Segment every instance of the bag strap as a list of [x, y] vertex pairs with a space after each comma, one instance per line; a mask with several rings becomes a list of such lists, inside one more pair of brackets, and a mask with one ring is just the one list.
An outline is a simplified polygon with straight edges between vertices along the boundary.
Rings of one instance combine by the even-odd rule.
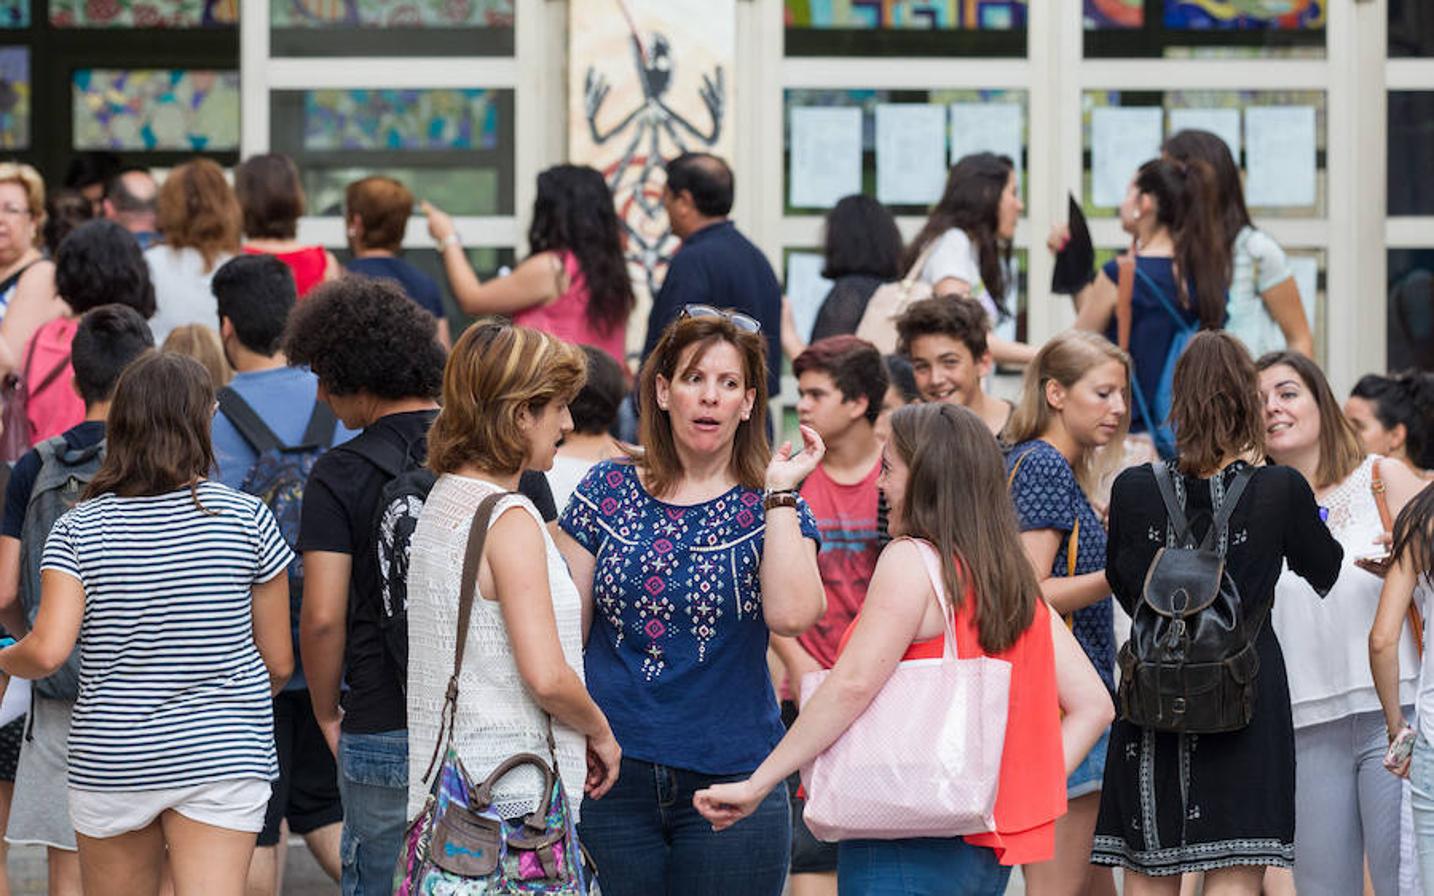
[[1125, 254], [1117, 257], [1117, 301], [1116, 305], [1117, 343], [1122, 350], [1128, 350], [1131, 336], [1132, 314], [1135, 268], [1135, 245]]
[[402, 474], [413, 448], [412, 443], [407, 443], [401, 448], [386, 439], [378, 439], [362, 434], [335, 449], [352, 452], [377, 468], [389, 479], [393, 479]]
[[246, 442], [258, 453], [285, 448], [284, 444], [247, 401], [232, 387], [226, 386], [219, 390], [216, 397], [220, 409]]
[[[1380, 462], [1377, 458], [1372, 464], [1371, 477], [1371, 488], [1384, 532], [1390, 532], [1393, 528], [1393, 518], [1389, 508], [1386, 494], [1387, 490], [1380, 472]], [[1418, 604], [1412, 600], [1409, 605], [1407, 617], [1416, 647], [1422, 657], [1424, 647], [1424, 622]]]
[[1157, 300], [1179, 329], [1183, 332], [1194, 331], [1199, 325], [1192, 325], [1187, 319], [1183, 317], [1161, 287], [1147, 274], [1136, 266], [1133, 273], [1145, 286]]
[[302, 447], [310, 449], [327, 448], [332, 444], [337, 425], [337, 417], [326, 402], [316, 399], [302, 438]]
[[1188, 547], [1190, 539], [1189, 526], [1183, 507], [1179, 504], [1175, 493], [1168, 461], [1156, 461], [1151, 464], [1159, 491], [1165, 505], [1170, 524], [1175, 528], [1177, 543], [1182, 547]]
[[910, 269], [900, 282], [904, 294], [909, 291], [911, 287], [919, 278], [921, 273], [940, 239], [940, 236], [931, 238], [919, 253]]
[[[456, 715], [459, 677], [461, 670], [471, 618], [479, 568], [493, 514], [499, 502], [514, 492], [501, 491], [487, 496], [480, 503], [473, 517], [463, 560], [454, 655], [454, 669], [447, 686], [439, 731], [435, 743], [434, 752], [424, 776], [426, 782], [432, 773], [443, 746], [452, 742]], [[551, 741], [551, 721], [549, 721], [549, 737]]]
[[1217, 540], [1225, 529], [1246, 486], [1254, 476], [1254, 467], [1246, 466], [1238, 470], [1234, 480], [1225, 495], [1201, 544], [1201, 550], [1212, 550]]
[[941, 599], [946, 592], [939, 555], [935, 546], [924, 539], [911, 538], [921, 556], [933, 589], [934, 596], [943, 620], [945, 633], [943, 657], [949, 659], [956, 659], [960, 657], [958, 641], [954, 625], [954, 606]]

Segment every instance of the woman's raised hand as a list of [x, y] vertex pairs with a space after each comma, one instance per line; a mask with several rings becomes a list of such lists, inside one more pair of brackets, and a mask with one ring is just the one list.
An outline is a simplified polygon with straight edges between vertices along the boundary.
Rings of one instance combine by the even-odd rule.
[[767, 794], [758, 791], [749, 778], [743, 781], [717, 784], [694, 793], [693, 803], [698, 812], [711, 823], [714, 831], [724, 830], [754, 812]]
[[425, 200], [420, 203], [421, 209], [427, 218], [427, 227], [430, 235], [437, 243], [443, 243], [448, 237], [457, 232], [451, 216]]
[[794, 455], [791, 440], [785, 441], [773, 455], [766, 472], [766, 486], [769, 491], [794, 490], [814, 470], [825, 454], [825, 445], [818, 433], [809, 426], [801, 425], [800, 430], [803, 441], [803, 448]]

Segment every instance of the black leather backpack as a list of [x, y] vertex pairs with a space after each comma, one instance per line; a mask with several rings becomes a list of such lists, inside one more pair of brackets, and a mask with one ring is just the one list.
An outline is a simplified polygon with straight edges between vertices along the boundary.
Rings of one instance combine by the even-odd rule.
[[1220, 536], [1255, 470], [1247, 466], [1238, 471], [1203, 540], [1197, 546], [1175, 493], [1168, 464], [1159, 461], [1151, 465], [1175, 535], [1175, 545], [1160, 548], [1148, 567], [1141, 597], [1134, 612], [1130, 639], [1121, 647], [1118, 659], [1121, 675], [1118, 695], [1122, 713], [1132, 724], [1165, 732], [1212, 733], [1240, 730], [1250, 722], [1255, 709], [1255, 680], [1260, 666], [1255, 644], [1267, 614], [1248, 620], [1238, 588], [1226, 571]]

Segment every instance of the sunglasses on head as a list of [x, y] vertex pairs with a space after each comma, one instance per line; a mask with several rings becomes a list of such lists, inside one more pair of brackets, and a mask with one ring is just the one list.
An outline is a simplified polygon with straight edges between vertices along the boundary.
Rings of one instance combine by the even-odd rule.
[[701, 318], [710, 318], [714, 317], [724, 319], [740, 330], [750, 333], [757, 334], [761, 333], [761, 325], [759, 321], [752, 317], [742, 313], [718, 308], [714, 306], [703, 304], [689, 304], [684, 306], [678, 319]]

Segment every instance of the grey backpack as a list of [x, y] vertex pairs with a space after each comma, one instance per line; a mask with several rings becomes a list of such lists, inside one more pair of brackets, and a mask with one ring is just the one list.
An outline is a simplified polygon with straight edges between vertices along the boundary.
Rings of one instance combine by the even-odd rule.
[[[105, 455], [105, 441], [80, 449], [71, 448], [63, 436], [55, 436], [34, 446], [42, 463], [28, 502], [22, 528], [20, 555], [20, 600], [28, 625], [33, 626], [39, 609], [41, 592], [41, 562], [46, 541], [56, 520], [78, 503], [80, 496], [101, 465]], [[76, 700], [79, 692], [79, 649], [78, 645], [61, 668], [50, 676], [33, 682], [33, 690], [42, 697], [63, 700]]]

